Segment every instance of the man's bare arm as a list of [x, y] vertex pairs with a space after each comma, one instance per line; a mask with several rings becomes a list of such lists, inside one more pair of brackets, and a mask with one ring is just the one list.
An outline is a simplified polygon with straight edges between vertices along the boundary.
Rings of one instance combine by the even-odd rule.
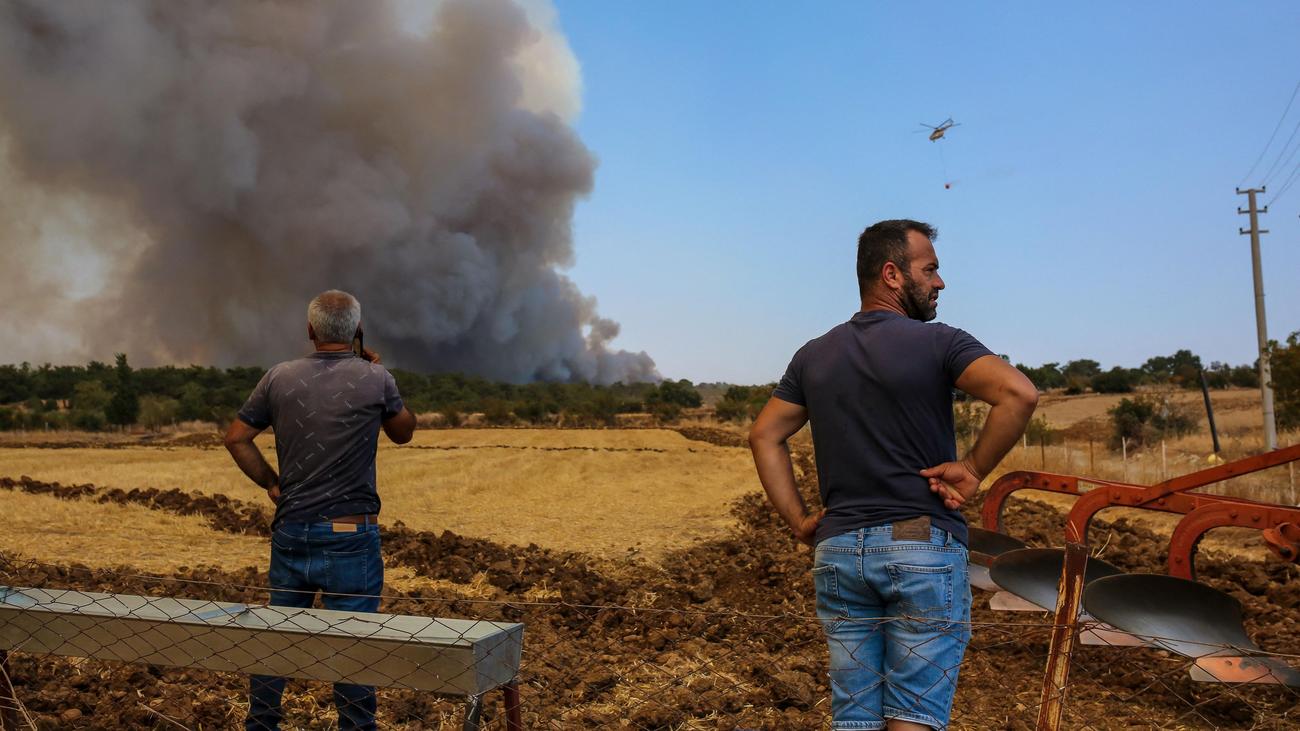
[[[390, 440], [397, 444], [406, 444], [413, 438], [413, 434], [417, 424], [415, 416], [410, 410], [404, 407], [400, 413], [381, 422], [383, 430]], [[365, 360], [376, 365], [383, 364], [379, 353], [368, 348], [363, 350], [361, 357]]]
[[382, 428], [390, 440], [397, 444], [405, 444], [412, 440], [416, 425], [416, 417], [409, 409], [404, 407], [400, 413], [382, 422]]
[[956, 387], [992, 406], [973, 447], [962, 460], [935, 466], [921, 472], [930, 480], [932, 490], [943, 496], [947, 506], [954, 509], [974, 495], [980, 483], [997, 465], [1021, 437], [1037, 404], [1038, 391], [1025, 375], [996, 355], [986, 355], [971, 363], [957, 380]]
[[797, 488], [787, 440], [809, 420], [806, 408], [777, 398], [770, 398], [751, 428], [749, 440], [758, 474], [769, 500], [799, 541], [812, 546], [816, 529], [824, 511], [808, 516], [807, 507]]
[[266, 460], [254, 442], [255, 437], [263, 431], [250, 426], [238, 418], [231, 422], [223, 442], [236, 463], [250, 480], [267, 490], [274, 502], [279, 497], [278, 476]]

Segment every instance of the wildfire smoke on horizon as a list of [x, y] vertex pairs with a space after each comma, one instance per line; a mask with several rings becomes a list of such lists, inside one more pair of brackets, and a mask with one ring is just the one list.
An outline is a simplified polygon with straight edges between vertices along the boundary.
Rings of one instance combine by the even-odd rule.
[[306, 302], [324, 288], [348, 289], [361, 299], [367, 340], [382, 346], [386, 361], [416, 370], [463, 371], [501, 380], [658, 380], [651, 357], [608, 347], [618, 331], [560, 270], [572, 263], [571, 219], [576, 200], [591, 190], [595, 161], [569, 125], [578, 105], [577, 65], [544, 5], [496, 0], [445, 0], [418, 29], [397, 2], [310, 2], [211, 3], [192, 0], [50, 3], [14, 0], [0, 7], [0, 275], [11, 306], [0, 333], [26, 357], [79, 357], [124, 351], [140, 362], [267, 363], [303, 352]]

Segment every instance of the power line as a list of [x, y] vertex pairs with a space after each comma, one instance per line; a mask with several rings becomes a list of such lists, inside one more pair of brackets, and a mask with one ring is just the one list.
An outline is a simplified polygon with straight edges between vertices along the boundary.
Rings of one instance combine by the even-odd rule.
[[[1298, 120], [1296, 125], [1286, 142], [1279, 152], [1273, 163], [1265, 174], [1263, 179], [1260, 185], [1266, 185], [1271, 178], [1274, 172], [1282, 161], [1283, 157], [1291, 147], [1291, 143], [1295, 140], [1298, 133], [1300, 133], [1300, 120]], [[1294, 150], [1291, 155], [1287, 156], [1287, 162], [1290, 163], [1290, 158], [1294, 156]]]
[[1274, 203], [1294, 185], [1297, 180], [1300, 180], [1300, 164], [1297, 165], [1281, 185], [1273, 197], [1266, 203], [1265, 208]]
[[1300, 81], [1298, 81], [1289, 101], [1284, 111], [1264, 148], [1255, 162], [1245, 176], [1243, 176], [1242, 183], [1251, 175], [1266, 154], [1287, 116], [1292, 105], [1300, 91]]

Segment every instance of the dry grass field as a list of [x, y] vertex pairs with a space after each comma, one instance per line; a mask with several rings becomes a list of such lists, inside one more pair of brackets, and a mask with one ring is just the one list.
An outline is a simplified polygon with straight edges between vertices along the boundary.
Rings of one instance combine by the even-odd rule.
[[[729, 510], [737, 496], [760, 489], [747, 450], [714, 446], [665, 430], [594, 430], [466, 429], [420, 431], [410, 445], [395, 446], [382, 437], [378, 463], [383, 522], [401, 521], [415, 530], [448, 531], [501, 543], [579, 551], [597, 558], [636, 556], [655, 562], [667, 552], [723, 531], [736, 523]], [[140, 553], [155, 555], [160, 566], [207, 561], [229, 568], [264, 563], [263, 550], [231, 549], [232, 537], [208, 532], [199, 519], [157, 518], [146, 532], [138, 521], [112, 512], [110, 506], [71, 503], [0, 490], [0, 510], [27, 515], [27, 530], [0, 533], [0, 550], [17, 550], [34, 558], [53, 559], [56, 545], [60, 560], [122, 559], [138, 566]], [[0, 475], [68, 484], [90, 483], [102, 488], [176, 488], [250, 501], [266, 501], [264, 493], [245, 479], [221, 446], [189, 447], [130, 446], [117, 448], [86, 447], [57, 449], [0, 447]], [[92, 524], [96, 535], [85, 539], [85, 553], [74, 557], [69, 540]], [[270, 462], [276, 461], [271, 437], [258, 438]], [[49, 505], [16, 504], [19, 499], [49, 501]], [[152, 535], [152, 541], [138, 541], [141, 531]]]
[[[527, 624], [525, 724], [536, 728], [825, 728], [825, 645], [813, 613], [808, 551], [799, 548], [762, 500], [747, 448], [712, 444], [735, 442], [741, 426], [710, 424], [731, 435], [664, 430], [438, 429], [420, 431], [409, 446], [380, 442], [379, 475], [386, 535], [385, 611], [517, 621]], [[14, 586], [63, 586], [130, 593], [263, 602], [268, 555], [264, 494], [241, 475], [213, 433], [151, 435], [0, 434], [0, 507], [7, 519], [0, 540]], [[22, 700], [42, 728], [228, 728], [242, 721], [245, 677], [163, 670], [157, 677], [134, 666], [79, 660], [67, 662], [20, 653], [11, 666], [23, 685]], [[1177, 658], [1085, 648], [1078, 654], [1065, 725], [1071, 728], [1289, 728], [1298, 711], [1293, 699], [1238, 691], [1230, 698], [1189, 681]], [[963, 666], [954, 728], [1030, 728], [1046, 646], [1040, 621], [993, 612], [981, 594], [973, 613], [978, 637]], [[1149, 483], [1206, 466], [1207, 434], [1168, 441], [1163, 462], [1159, 448], [1133, 451], [1125, 461], [1094, 437], [1091, 451], [1079, 425], [1100, 425], [1115, 398], [1045, 399], [1041, 413], [1067, 435], [1064, 444], [1018, 446], [1000, 469], [1044, 469]], [[1270, 651], [1296, 656], [1292, 567], [1277, 565], [1253, 531], [1220, 529], [1206, 538], [1198, 564], [1208, 581], [1246, 603], [1248, 632]], [[1111, 509], [1094, 526], [1092, 551], [1127, 571], [1160, 571], [1173, 516]], [[1007, 529], [1039, 545], [1059, 543], [1059, 527], [1067, 500], [1042, 493], [1022, 493], [1012, 500]], [[399, 691], [380, 696], [384, 728], [458, 728], [456, 705]], [[1227, 457], [1260, 450], [1250, 393], [1219, 394], [1220, 422], [1233, 431]], [[309, 684], [289, 697], [293, 728], [327, 728], [329, 687]], [[1285, 489], [1285, 470], [1235, 480], [1231, 489], [1271, 494]], [[816, 491], [807, 430], [793, 440], [802, 490]], [[117, 493], [117, 489], [181, 490], [171, 494]], [[258, 442], [273, 463], [273, 439]]]

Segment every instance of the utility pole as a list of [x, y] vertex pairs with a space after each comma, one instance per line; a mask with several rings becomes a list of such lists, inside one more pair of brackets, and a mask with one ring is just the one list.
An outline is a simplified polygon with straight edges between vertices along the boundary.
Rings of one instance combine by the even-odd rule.
[[1277, 449], [1277, 439], [1274, 412], [1273, 390], [1271, 383], [1271, 369], [1269, 358], [1262, 269], [1260, 251], [1260, 235], [1269, 231], [1259, 229], [1258, 214], [1267, 212], [1267, 205], [1262, 209], [1257, 209], [1256, 194], [1264, 192], [1266, 188], [1236, 189], [1237, 194], [1248, 196], [1248, 211], [1238, 207], [1238, 214], [1250, 214], [1250, 230], [1238, 228], [1241, 235], [1249, 234], [1251, 238], [1251, 247], [1259, 355], [1259, 371], [1263, 408], [1264, 435], [1267, 449], [1271, 451]]

